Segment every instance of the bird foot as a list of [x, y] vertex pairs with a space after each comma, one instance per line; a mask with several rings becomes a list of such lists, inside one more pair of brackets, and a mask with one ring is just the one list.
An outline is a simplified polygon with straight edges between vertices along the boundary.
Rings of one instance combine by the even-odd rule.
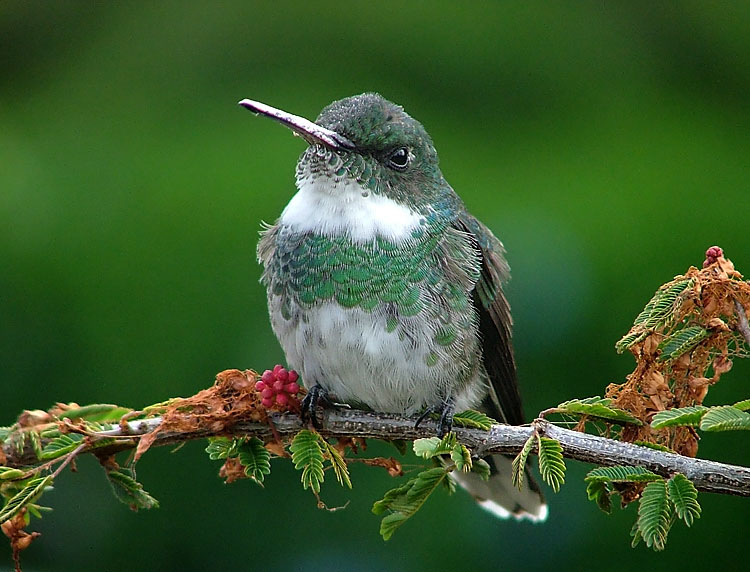
[[453, 423], [453, 417], [455, 410], [455, 403], [453, 398], [447, 398], [439, 404], [434, 406], [428, 407], [420, 416], [415, 423], [415, 428], [417, 428], [428, 415], [435, 414], [439, 416], [438, 419], [437, 436], [441, 438], [451, 431]]
[[315, 429], [319, 429], [321, 426], [320, 420], [317, 415], [317, 410], [318, 406], [325, 407], [330, 407], [336, 405], [330, 400], [328, 390], [317, 384], [310, 388], [301, 403], [301, 409], [300, 416], [303, 423], [309, 421]]

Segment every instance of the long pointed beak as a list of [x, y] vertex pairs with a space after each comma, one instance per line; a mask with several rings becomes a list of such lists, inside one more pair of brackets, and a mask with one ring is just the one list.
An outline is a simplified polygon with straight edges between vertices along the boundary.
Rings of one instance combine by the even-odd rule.
[[333, 131], [320, 126], [306, 119], [256, 101], [248, 99], [243, 99], [238, 104], [253, 112], [270, 118], [293, 130], [310, 144], [319, 143], [333, 149], [341, 149], [350, 150], [355, 148], [354, 144], [347, 138]]

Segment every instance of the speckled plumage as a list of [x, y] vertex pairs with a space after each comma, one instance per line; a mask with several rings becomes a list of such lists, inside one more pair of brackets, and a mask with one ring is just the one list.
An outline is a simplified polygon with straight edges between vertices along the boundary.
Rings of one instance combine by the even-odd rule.
[[[457, 410], [480, 406], [496, 418], [515, 425], [523, 422], [511, 344], [511, 317], [501, 287], [508, 274], [503, 247], [493, 234], [470, 214], [440, 172], [436, 150], [423, 127], [399, 107], [374, 94], [364, 94], [335, 102], [323, 110], [311, 128], [303, 119], [273, 116], [302, 135], [311, 144], [297, 162], [297, 193], [276, 223], [263, 231], [257, 254], [264, 267], [262, 282], [266, 286], [272, 326], [286, 354], [288, 366], [299, 371], [307, 388], [318, 385], [329, 391], [336, 400], [380, 411], [409, 414], [455, 401]], [[515, 492], [506, 474], [506, 481], [482, 485], [471, 476], [460, 478], [463, 485], [496, 514], [541, 520], [547, 512], [537, 488]], [[498, 457], [495, 466], [505, 465], [505, 459]]]

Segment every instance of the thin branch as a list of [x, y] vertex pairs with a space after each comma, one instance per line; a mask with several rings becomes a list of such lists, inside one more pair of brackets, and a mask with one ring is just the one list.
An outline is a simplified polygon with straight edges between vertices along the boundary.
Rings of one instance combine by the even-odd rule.
[[[561, 443], [565, 457], [601, 466], [623, 465], [642, 466], [666, 478], [678, 472], [687, 476], [700, 491], [720, 493], [741, 496], [750, 496], [750, 468], [682, 456], [578, 432], [553, 425], [546, 420], [538, 419], [533, 424], [540, 433], [557, 440]], [[436, 435], [436, 422], [427, 420], [418, 428], [414, 427], [414, 419], [390, 415], [352, 410], [327, 410], [322, 413], [322, 427], [319, 432], [328, 437], [353, 437], [392, 440], [412, 440]], [[476, 429], [455, 428], [459, 440], [480, 457], [491, 453], [518, 454], [532, 431], [532, 426], [494, 425], [489, 432]], [[251, 422], [239, 422], [220, 431], [203, 428], [190, 431], [159, 431], [152, 445], [168, 445], [215, 436], [254, 436], [266, 441], [276, 439], [269, 425]], [[136, 447], [140, 437], [158, 428], [161, 418], [128, 421], [109, 431], [99, 432], [101, 437], [118, 439], [110, 445], [96, 447], [89, 446], [83, 452], [95, 452], [100, 456]], [[279, 437], [290, 437], [304, 427], [296, 414], [271, 414], [271, 420]], [[6, 466], [26, 467], [33, 462], [16, 452], [6, 450]]]

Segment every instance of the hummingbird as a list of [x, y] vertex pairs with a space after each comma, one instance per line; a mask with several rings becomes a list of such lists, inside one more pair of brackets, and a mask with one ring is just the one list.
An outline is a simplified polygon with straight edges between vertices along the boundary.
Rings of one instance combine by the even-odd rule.
[[[317, 403], [345, 403], [355, 407], [403, 415], [439, 413], [438, 433], [450, 430], [453, 412], [476, 407], [504, 424], [524, 424], [511, 339], [512, 318], [502, 287], [510, 275], [503, 245], [486, 226], [471, 214], [441, 173], [434, 144], [424, 127], [400, 107], [373, 92], [337, 100], [324, 108], [314, 122], [247, 98], [238, 104], [287, 127], [308, 143], [296, 166], [296, 192], [274, 224], [265, 226], [257, 250], [272, 328], [285, 353], [288, 366], [298, 371], [308, 392], [302, 411], [314, 422]], [[528, 473], [522, 491], [511, 485], [511, 458], [499, 454], [487, 457], [492, 476], [486, 482], [471, 472], [455, 477], [481, 505], [499, 517], [543, 521], [548, 509], [537, 483]]]

